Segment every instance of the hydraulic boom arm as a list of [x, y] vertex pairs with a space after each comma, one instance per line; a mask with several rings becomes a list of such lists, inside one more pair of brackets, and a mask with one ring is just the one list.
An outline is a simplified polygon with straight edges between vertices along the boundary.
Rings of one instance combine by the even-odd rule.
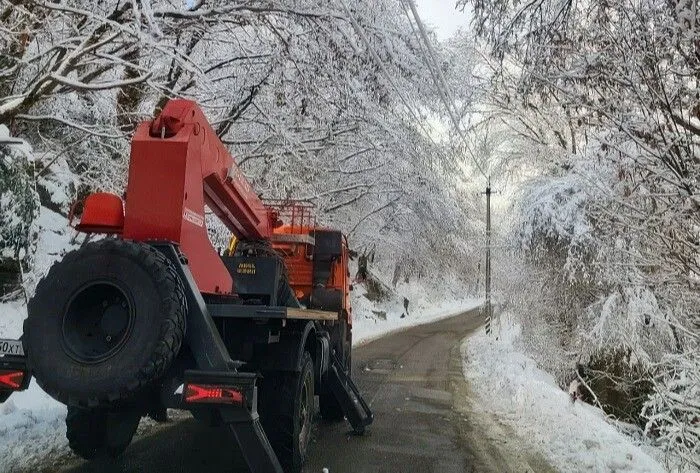
[[187, 100], [170, 100], [156, 119], [139, 125], [132, 141], [123, 232], [123, 238], [143, 241], [150, 240], [166, 240], [178, 243], [186, 256], [200, 291], [207, 293], [229, 293], [233, 292], [232, 279], [209, 240], [205, 220], [205, 205], [241, 240], [270, 239], [272, 214], [263, 204], [247, 181], [195, 102]]

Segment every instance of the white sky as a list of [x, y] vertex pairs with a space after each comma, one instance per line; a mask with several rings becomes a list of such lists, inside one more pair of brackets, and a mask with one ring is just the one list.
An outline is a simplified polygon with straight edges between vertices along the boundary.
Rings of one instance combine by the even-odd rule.
[[446, 39], [451, 36], [460, 28], [467, 28], [469, 21], [468, 16], [466, 12], [461, 12], [455, 8], [456, 0], [415, 0], [420, 16], [424, 23], [431, 26], [436, 32], [438, 37], [441, 41]]

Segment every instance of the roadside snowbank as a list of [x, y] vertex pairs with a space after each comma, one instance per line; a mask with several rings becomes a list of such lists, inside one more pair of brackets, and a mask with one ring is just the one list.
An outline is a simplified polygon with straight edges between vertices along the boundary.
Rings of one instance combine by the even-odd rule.
[[467, 339], [462, 346], [464, 375], [480, 399], [481, 405], [489, 413], [494, 415], [515, 429], [530, 447], [545, 454], [553, 465], [562, 472], [659, 472], [667, 471], [660, 464], [638, 446], [634, 445], [633, 440], [608, 423], [604, 414], [601, 410], [581, 402], [572, 403], [568, 394], [559, 388], [551, 375], [537, 368], [534, 361], [517, 350], [516, 342], [520, 334], [520, 327], [504, 314], [498, 340], [480, 331]]
[[25, 470], [44, 461], [48, 458], [54, 458], [67, 452], [67, 441], [65, 435], [65, 424], [66, 408], [52, 399], [39, 388], [37, 384], [33, 381], [28, 390], [24, 392], [15, 394], [7, 401], [0, 406], [0, 471], [7, 473]]
[[[28, 390], [20, 393], [13, 394], [8, 401], [0, 405], [0, 472], [6, 473], [28, 469], [47, 458], [54, 458], [67, 452], [67, 441], [65, 437], [65, 422], [66, 408], [42, 391], [33, 380]], [[71, 231], [67, 226], [65, 217], [42, 206], [39, 216], [35, 222], [39, 236], [33, 271], [28, 277], [30, 290], [34, 283], [46, 273], [54, 261], [71, 249]], [[0, 303], [0, 338], [18, 338], [22, 333], [23, 322], [27, 315], [25, 299], [16, 300]]]
[[[470, 297], [458, 299], [451, 298], [442, 293], [427, 290], [419, 284], [413, 282], [399, 284], [396, 289], [392, 291], [388, 299], [380, 302], [368, 301], [366, 288], [361, 284], [356, 284], [351, 295], [351, 299], [353, 310], [353, 345], [363, 344], [390, 333], [414, 326], [428, 323], [473, 309], [481, 305], [481, 299]], [[409, 301], [408, 312], [404, 308], [404, 297]]]

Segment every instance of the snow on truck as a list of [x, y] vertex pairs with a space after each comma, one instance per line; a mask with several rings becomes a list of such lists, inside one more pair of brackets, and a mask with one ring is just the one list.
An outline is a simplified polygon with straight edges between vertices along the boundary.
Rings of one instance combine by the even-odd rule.
[[[373, 415], [351, 379], [352, 319], [349, 298], [348, 243], [342, 232], [316, 226], [307, 203], [290, 201], [264, 202], [259, 199], [194, 101], [171, 100], [155, 120], [142, 123], [133, 136], [125, 199], [109, 193], [93, 193], [85, 199], [77, 231], [106, 237], [83, 245], [54, 264], [30, 300], [22, 340], [0, 340], [0, 403], [13, 392], [26, 389], [32, 376], [49, 395], [67, 405], [67, 435], [71, 449], [85, 459], [119, 455], [127, 448], [143, 415], [165, 420], [167, 407], [188, 410], [198, 421], [227, 426], [253, 472], [299, 472], [307, 454], [316, 394], [322, 418], [332, 421], [348, 420], [355, 432], [363, 434]], [[205, 222], [205, 204], [232, 233], [231, 243], [222, 256], [210, 243]]]

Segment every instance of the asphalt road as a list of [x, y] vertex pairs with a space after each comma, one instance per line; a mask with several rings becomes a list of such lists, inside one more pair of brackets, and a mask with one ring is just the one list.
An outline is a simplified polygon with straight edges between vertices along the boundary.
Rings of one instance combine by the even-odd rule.
[[[495, 419], [481, 413], [462, 375], [459, 346], [462, 339], [481, 325], [475, 310], [458, 316], [390, 335], [353, 349], [353, 374], [355, 381], [374, 411], [375, 421], [368, 434], [362, 437], [350, 435], [348, 424], [326, 424], [319, 420], [313, 436], [310, 457], [303, 472], [321, 473], [327, 467], [331, 473], [392, 472], [544, 472], [553, 471], [542, 458], [529, 452], [518, 440], [517, 435]], [[191, 472], [211, 473], [247, 471], [239, 452], [224, 430], [204, 428], [189, 418], [136, 439], [122, 459], [106, 464], [85, 463], [73, 460], [60, 466], [56, 463], [42, 471], [72, 473]]]

